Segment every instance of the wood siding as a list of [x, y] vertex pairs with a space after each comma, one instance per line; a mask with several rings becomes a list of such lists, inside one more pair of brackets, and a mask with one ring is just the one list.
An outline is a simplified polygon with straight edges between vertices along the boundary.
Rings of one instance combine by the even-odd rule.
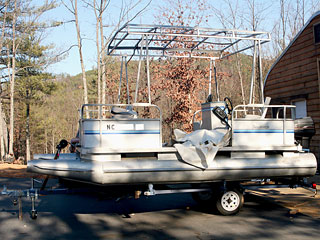
[[265, 89], [265, 96], [268, 96], [272, 98], [272, 104], [291, 104], [292, 101], [306, 99], [307, 101], [307, 115], [311, 117], [314, 120], [316, 128], [316, 134], [312, 139], [310, 149], [317, 157], [319, 167], [320, 159], [320, 96], [319, 75], [318, 77], [320, 60], [320, 44], [315, 44], [314, 41], [313, 25], [320, 23], [320, 15], [316, 15], [299, 35], [269, 72], [266, 82]]

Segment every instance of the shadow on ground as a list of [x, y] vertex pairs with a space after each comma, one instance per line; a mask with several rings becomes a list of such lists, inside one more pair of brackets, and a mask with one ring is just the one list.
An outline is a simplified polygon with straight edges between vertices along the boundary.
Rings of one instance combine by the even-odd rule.
[[[194, 202], [190, 194], [159, 195], [151, 197], [142, 197], [138, 199], [129, 198], [123, 199], [107, 198], [103, 195], [97, 194], [75, 194], [71, 195], [58, 195], [42, 196], [38, 201], [37, 209], [40, 215], [36, 221], [29, 219], [30, 201], [23, 201], [23, 220], [19, 221], [17, 215], [17, 207], [13, 207], [7, 198], [0, 196], [0, 233], [3, 239], [107, 239], [272, 239], [281, 239], [285, 238], [298, 239], [317, 239], [320, 235], [319, 225], [320, 221], [300, 214], [292, 216], [288, 214], [288, 210], [267, 199], [252, 195], [246, 195], [244, 208], [238, 215], [229, 217], [214, 215], [211, 211], [205, 210]], [[29, 183], [21, 180], [10, 181], [10, 186], [29, 187]], [[0, 185], [6, 180], [0, 179]]]

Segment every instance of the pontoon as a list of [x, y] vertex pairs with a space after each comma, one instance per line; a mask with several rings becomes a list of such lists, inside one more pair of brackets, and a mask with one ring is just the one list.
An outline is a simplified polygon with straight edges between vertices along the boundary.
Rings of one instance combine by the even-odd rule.
[[[271, 40], [269, 33], [263, 32], [176, 26], [142, 25], [127, 24], [117, 31], [108, 45], [107, 55], [118, 57], [122, 60], [118, 97], [118, 102], [114, 104], [86, 104], [82, 106], [77, 142], [72, 142], [76, 150], [72, 153], [61, 153], [58, 157], [52, 154], [34, 154], [34, 159], [28, 162], [28, 171], [83, 182], [104, 185], [127, 185], [144, 186], [148, 189], [144, 194], [153, 194], [155, 186], [187, 183], [199, 190], [194, 199], [204, 202], [212, 201], [214, 194], [219, 212], [228, 215], [238, 212], [243, 202], [240, 182], [256, 179], [267, 179], [276, 180], [281, 179], [292, 180], [314, 175], [317, 168], [317, 161], [313, 154], [304, 150], [295, 138], [295, 106], [287, 105], [270, 105], [270, 98], [264, 98], [261, 65], [261, 45]], [[159, 59], [185, 57], [207, 59], [210, 66], [208, 98], [194, 115], [192, 133], [175, 130], [175, 145], [165, 146], [162, 140], [162, 113], [160, 108], [152, 103], [150, 87], [152, 83], [149, 68], [150, 58]], [[235, 54], [245, 54], [249, 51], [253, 52], [252, 65], [251, 87], [249, 104], [233, 106], [229, 97], [221, 98], [215, 69], [217, 62]], [[130, 104], [127, 64], [132, 58], [138, 59], [138, 67], [134, 101]], [[144, 61], [147, 67], [146, 78], [147, 76], [148, 102], [138, 102], [141, 65]], [[122, 85], [124, 80], [127, 88], [127, 104], [120, 103]], [[260, 104], [254, 104], [254, 89], [260, 86]], [[150, 117], [142, 117], [142, 112], [146, 107], [155, 113]], [[213, 190], [210, 194], [201, 192], [202, 185]], [[62, 142], [58, 147], [59, 152], [66, 142]], [[122, 79], [124, 65], [126, 79]], [[259, 78], [259, 86], [255, 83]], [[212, 101], [213, 96], [218, 101]], [[211, 89], [215, 89], [214, 95]], [[197, 120], [199, 115], [201, 120]]]

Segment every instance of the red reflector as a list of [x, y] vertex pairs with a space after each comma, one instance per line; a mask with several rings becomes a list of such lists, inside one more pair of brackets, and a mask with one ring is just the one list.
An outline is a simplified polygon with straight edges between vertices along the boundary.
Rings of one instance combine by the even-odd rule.
[[315, 189], [316, 189], [317, 185], [316, 183], [312, 183], [312, 188]]

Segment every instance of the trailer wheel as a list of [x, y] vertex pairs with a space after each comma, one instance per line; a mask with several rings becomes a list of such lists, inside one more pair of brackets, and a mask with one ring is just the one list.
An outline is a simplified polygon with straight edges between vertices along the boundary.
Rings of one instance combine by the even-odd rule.
[[225, 216], [229, 215], [233, 215], [238, 213], [242, 207], [244, 202], [243, 193], [236, 189], [231, 189], [233, 190], [228, 190], [219, 194], [217, 199], [216, 201], [216, 205], [218, 212]]

